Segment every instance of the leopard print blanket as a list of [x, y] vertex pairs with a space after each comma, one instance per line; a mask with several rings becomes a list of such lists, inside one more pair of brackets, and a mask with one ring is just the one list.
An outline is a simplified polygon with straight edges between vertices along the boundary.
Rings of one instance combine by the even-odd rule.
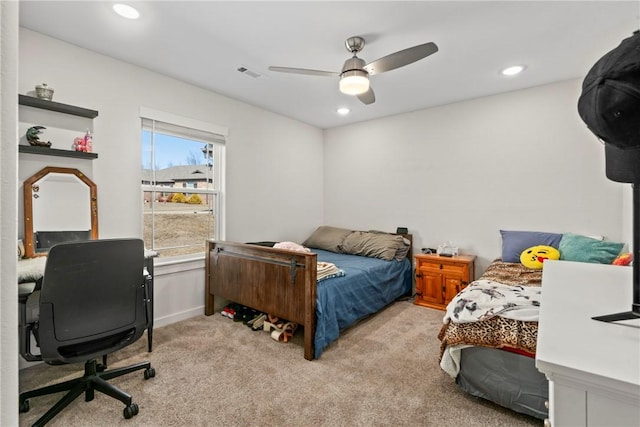
[[[441, 342], [440, 351], [441, 362], [447, 347], [466, 345], [481, 346], [495, 348], [512, 348], [532, 354], [536, 353], [538, 322], [522, 321], [496, 316], [486, 320], [470, 323], [454, 323], [448, 320], [442, 327], [438, 335]], [[519, 263], [506, 263], [497, 258], [479, 279], [490, 280], [511, 285], [534, 286], [541, 286], [542, 270], [530, 270]]]
[[482, 275], [479, 279], [491, 280], [510, 285], [537, 286], [541, 286], [542, 276], [542, 270], [536, 270], [525, 267], [519, 263], [502, 262], [501, 259], [495, 259], [492, 263]]

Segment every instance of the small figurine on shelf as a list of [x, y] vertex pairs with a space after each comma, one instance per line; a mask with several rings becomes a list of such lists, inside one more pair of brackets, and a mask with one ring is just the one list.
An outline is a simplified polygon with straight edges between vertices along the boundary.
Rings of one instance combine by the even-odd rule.
[[83, 151], [84, 138], [82, 137], [76, 137], [74, 140], [72, 147], [73, 150], [78, 151]]
[[92, 136], [91, 132], [87, 130], [86, 135], [85, 133], [84, 140], [87, 153], [88, 152], [92, 152]]
[[79, 137], [75, 138], [72, 147], [75, 151], [85, 152], [92, 153], [92, 136], [90, 132], [91, 131], [87, 131], [84, 137]]
[[45, 83], [43, 83], [43, 84], [35, 86], [36, 94], [37, 97], [44, 100], [51, 101], [54, 91], [54, 89], [50, 87]]
[[30, 145], [35, 146], [51, 147], [51, 141], [40, 141], [38, 135], [42, 133], [42, 129], [43, 130], [47, 128], [43, 126], [34, 126], [27, 129], [25, 136]]

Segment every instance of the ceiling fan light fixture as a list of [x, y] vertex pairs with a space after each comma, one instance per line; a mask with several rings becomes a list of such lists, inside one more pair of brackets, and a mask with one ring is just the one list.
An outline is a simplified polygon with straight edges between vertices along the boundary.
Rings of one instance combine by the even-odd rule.
[[358, 95], [367, 92], [369, 89], [369, 82], [368, 75], [365, 71], [361, 70], [350, 70], [342, 73], [340, 81], [339, 86], [341, 92], [350, 95]]

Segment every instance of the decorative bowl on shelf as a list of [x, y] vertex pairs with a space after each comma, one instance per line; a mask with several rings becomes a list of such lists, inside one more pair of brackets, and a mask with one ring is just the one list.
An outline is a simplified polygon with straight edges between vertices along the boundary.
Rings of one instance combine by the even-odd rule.
[[54, 89], [49, 87], [46, 83], [43, 83], [43, 84], [35, 86], [36, 91], [36, 95], [38, 98], [50, 101], [52, 100], [53, 92], [54, 94]]

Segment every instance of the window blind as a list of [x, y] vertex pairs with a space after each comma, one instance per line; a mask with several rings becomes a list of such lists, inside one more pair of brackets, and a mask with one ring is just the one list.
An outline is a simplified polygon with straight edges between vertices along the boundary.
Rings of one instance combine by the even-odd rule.
[[149, 131], [167, 134], [172, 136], [225, 145], [228, 132], [227, 128], [217, 125], [181, 116], [144, 107], [140, 107], [140, 116], [142, 120], [142, 128]]

